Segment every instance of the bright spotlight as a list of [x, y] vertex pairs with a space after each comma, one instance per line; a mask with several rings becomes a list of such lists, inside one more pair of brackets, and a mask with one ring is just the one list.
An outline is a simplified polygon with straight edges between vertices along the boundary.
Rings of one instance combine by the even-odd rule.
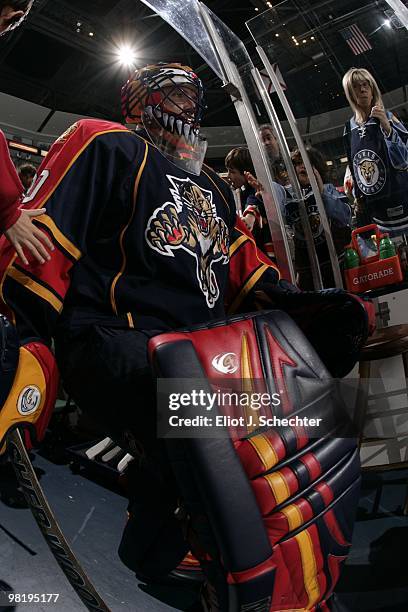
[[130, 66], [134, 64], [136, 59], [136, 56], [132, 48], [128, 45], [124, 45], [118, 48], [118, 58], [121, 64], [128, 66]]
[[384, 25], [389, 28], [391, 27], [391, 21], [388, 19], [387, 19], [383, 22], [383, 26]]

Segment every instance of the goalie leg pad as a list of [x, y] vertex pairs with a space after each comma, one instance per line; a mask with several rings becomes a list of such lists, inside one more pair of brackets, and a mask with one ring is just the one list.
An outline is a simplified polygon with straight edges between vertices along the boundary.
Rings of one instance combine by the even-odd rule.
[[[282, 422], [282, 427], [260, 424], [237, 435], [230, 429], [230, 438], [202, 436], [170, 439], [166, 440], [166, 448], [177, 479], [189, 542], [213, 589], [220, 610], [275, 612], [306, 610], [313, 612], [328, 610], [328, 603], [349, 550], [360, 485], [360, 469], [357, 443], [351, 432], [344, 438], [343, 419], [347, 424], [347, 412], [340, 406], [328, 372], [307, 339], [285, 312], [274, 311], [244, 315], [183, 331], [162, 334], [150, 340], [149, 348], [152, 365], [161, 378], [177, 379], [191, 377], [194, 390], [200, 378], [204, 390], [210, 392], [217, 386], [224, 388], [247, 391], [249, 382], [263, 379], [271, 390], [279, 390], [280, 406], [270, 405], [265, 414], [288, 417], [296, 415], [322, 417], [323, 426], [318, 432]], [[233, 369], [225, 372], [219, 369], [220, 356], [234, 356]], [[191, 415], [191, 408], [180, 405], [178, 415]]]

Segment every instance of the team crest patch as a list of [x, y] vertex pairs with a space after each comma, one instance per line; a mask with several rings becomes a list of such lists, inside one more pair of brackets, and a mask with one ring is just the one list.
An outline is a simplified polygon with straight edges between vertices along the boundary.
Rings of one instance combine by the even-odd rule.
[[78, 126], [78, 122], [76, 122], [69, 127], [55, 142], [62, 143], [66, 142], [71, 135], [77, 130]]
[[372, 150], [365, 149], [360, 151], [355, 155], [353, 160], [354, 172], [358, 187], [363, 194], [368, 195], [375, 195], [381, 191], [385, 184], [386, 180], [386, 169], [384, 163], [378, 155]]
[[35, 385], [31, 385], [24, 388], [19, 395], [17, 402], [17, 409], [19, 413], [23, 416], [27, 416], [33, 413], [37, 410], [40, 405], [41, 401], [41, 392], [39, 388]]
[[173, 202], [167, 202], [162, 206], [156, 209], [148, 222], [145, 235], [148, 245], [163, 256], [174, 257], [177, 250], [182, 249], [196, 259], [196, 275], [200, 288], [204, 295], [209, 308], [213, 308], [219, 297], [219, 289], [215, 273], [212, 268], [215, 262], [228, 263], [229, 259], [229, 234], [227, 226], [223, 219], [217, 216], [217, 212], [213, 201], [213, 195], [211, 191], [203, 189], [189, 179], [181, 179], [167, 175]]
[[214, 357], [211, 362], [213, 367], [219, 372], [223, 374], [230, 374], [234, 373], [238, 370], [239, 366], [237, 355], [235, 353], [229, 352], [230, 353], [219, 354]]

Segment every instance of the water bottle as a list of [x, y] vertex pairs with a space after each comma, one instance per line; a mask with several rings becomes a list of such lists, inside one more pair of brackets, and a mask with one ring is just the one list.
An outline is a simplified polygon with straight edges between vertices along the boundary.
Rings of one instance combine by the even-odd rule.
[[360, 261], [359, 256], [357, 252], [352, 246], [351, 244], [346, 247], [346, 248], [344, 256], [344, 268], [346, 269], [350, 269], [358, 267], [360, 265]]
[[396, 250], [395, 246], [390, 238], [388, 233], [384, 233], [381, 238], [379, 247], [380, 255], [380, 259], [385, 259], [396, 255]]

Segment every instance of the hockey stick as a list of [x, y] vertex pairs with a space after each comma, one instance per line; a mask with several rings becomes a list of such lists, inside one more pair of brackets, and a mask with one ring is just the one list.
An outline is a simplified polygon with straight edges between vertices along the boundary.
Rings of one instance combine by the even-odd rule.
[[27, 502], [40, 529], [51, 551], [70, 583], [88, 610], [95, 612], [111, 612], [97, 592], [82, 568], [65, 538], [46, 499], [35, 473], [33, 467], [26, 450], [19, 431], [15, 429], [8, 434], [7, 442], [12, 464], [16, 473], [18, 482], [22, 489]]

